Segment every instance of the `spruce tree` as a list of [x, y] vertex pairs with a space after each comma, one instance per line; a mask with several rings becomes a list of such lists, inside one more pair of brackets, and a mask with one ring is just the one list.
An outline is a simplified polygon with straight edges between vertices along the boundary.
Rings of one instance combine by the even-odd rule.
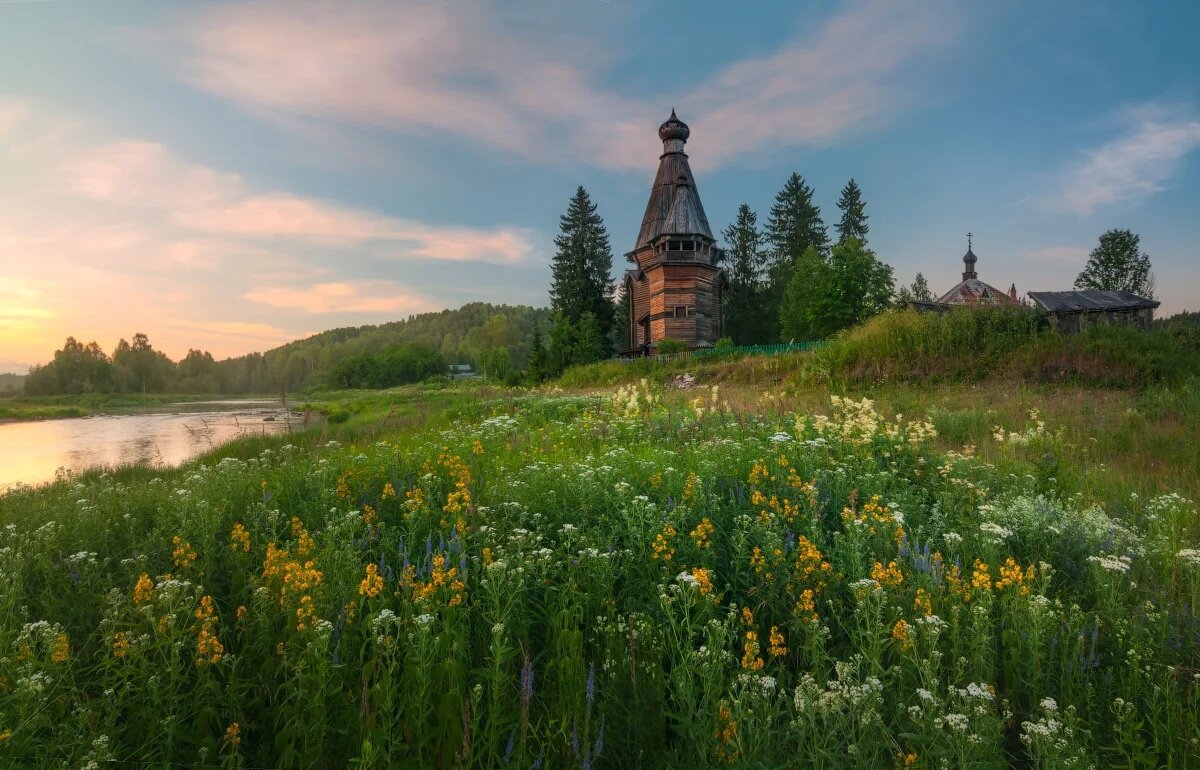
[[586, 190], [581, 185], [571, 199], [566, 213], [560, 217], [560, 234], [555, 238], [556, 252], [552, 264], [551, 309], [563, 315], [571, 324], [577, 324], [585, 312], [591, 312], [595, 316], [606, 339], [613, 325], [612, 284], [612, 251], [604, 223]]
[[1091, 251], [1088, 261], [1075, 282], [1075, 289], [1093, 289], [1130, 292], [1150, 299], [1154, 298], [1155, 282], [1149, 255], [1140, 251], [1140, 236], [1129, 230], [1112, 229], [1102, 234], [1097, 247]]
[[546, 376], [551, 377], [557, 376], [573, 363], [576, 341], [575, 326], [566, 315], [556, 312], [553, 317], [548, 342]]
[[535, 382], [540, 382], [546, 378], [548, 365], [546, 348], [544, 347], [540, 325], [535, 324], [532, 331], [527, 366], [528, 375]]
[[764, 328], [761, 298], [765, 257], [762, 249], [763, 237], [757, 225], [757, 215], [744, 203], [739, 206], [736, 220], [725, 229], [723, 237], [727, 245], [726, 254], [722, 264], [727, 278], [727, 286], [724, 296], [725, 333], [737, 344], [742, 345], [764, 341], [771, 334]]
[[764, 310], [770, 318], [780, 318], [785, 294], [801, 257], [811, 248], [819, 262], [827, 258], [829, 242], [827, 229], [821, 217], [820, 209], [813, 201], [813, 191], [798, 173], [793, 173], [777, 195], [766, 226], [766, 240], [769, 246], [770, 265], [768, 269], [769, 281], [763, 299]]
[[575, 330], [575, 343], [573, 352], [572, 363], [577, 364], [585, 364], [597, 362], [604, 359], [608, 352], [608, 344], [600, 328], [598, 320], [594, 314], [589, 311], [583, 313]]
[[851, 178], [843, 189], [837, 205], [843, 214], [837, 227], [838, 233], [838, 243], [844, 243], [851, 238], [855, 238], [865, 242], [869, 228], [867, 223], [868, 217], [865, 211], [865, 203], [862, 199], [861, 191], [855, 180]]

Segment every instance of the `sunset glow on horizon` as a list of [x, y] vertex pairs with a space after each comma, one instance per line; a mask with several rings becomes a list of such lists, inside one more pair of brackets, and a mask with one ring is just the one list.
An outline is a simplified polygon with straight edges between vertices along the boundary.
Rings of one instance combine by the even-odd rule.
[[[1162, 316], [1197, 307], [1200, 182], [1200, 60], [1189, 37], [1200, 17], [1193, 6], [1102, 8], [1080, 0], [1040, 10], [1033, 20], [1020, 5], [989, 8], [947, 1], [763, 3], [753, 13], [723, 2], [692, 3], [686, 10], [613, 2], [503, 4], [452, 2], [72, 2], [62, 2], [0, 4], [0, 372], [21, 372], [50, 359], [68, 335], [110, 350], [139, 331], [174, 360], [196, 347], [223, 358], [266, 349], [331, 328], [382, 323], [475, 301], [544, 306], [558, 220], [576, 186], [584, 185], [598, 205], [618, 258], [632, 246], [660, 149], [655, 130], [673, 106], [693, 130], [688, 146], [714, 232], [724, 229], [744, 201], [765, 218], [775, 193], [793, 170], [807, 177], [829, 222], [842, 184], [856, 177], [867, 203], [872, 247], [905, 284], [922, 271], [936, 292], [955, 284], [970, 229], [982, 279], [1020, 291], [1068, 289], [1102, 231], [1117, 227], [1135, 230], [1154, 263]], [[1155, 45], [1111, 45], [1114, 36]]]

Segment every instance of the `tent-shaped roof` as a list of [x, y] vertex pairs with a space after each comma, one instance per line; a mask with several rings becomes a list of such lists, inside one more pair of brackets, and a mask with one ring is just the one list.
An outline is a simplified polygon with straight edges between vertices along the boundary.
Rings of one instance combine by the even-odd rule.
[[982, 281], [976, 278], [969, 278], [962, 281], [937, 300], [939, 304], [996, 305], [1006, 305], [1015, 303], [1008, 293]]
[[661, 235], [698, 235], [714, 241], [683, 146], [690, 134], [688, 127], [676, 117], [673, 109], [671, 116], [659, 129], [659, 136], [663, 139], [664, 149], [634, 250], [645, 247]]

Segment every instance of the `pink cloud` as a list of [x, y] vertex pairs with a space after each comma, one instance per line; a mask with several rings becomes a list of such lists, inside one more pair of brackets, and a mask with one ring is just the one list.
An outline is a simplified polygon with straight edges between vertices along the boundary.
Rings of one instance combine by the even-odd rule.
[[[89, 199], [122, 206], [156, 210], [164, 218], [185, 229], [220, 236], [262, 239], [296, 239], [323, 246], [346, 246], [378, 241], [394, 243], [387, 253], [397, 257], [515, 264], [534, 258], [533, 233], [527, 229], [512, 227], [480, 228], [430, 225], [281, 192], [255, 192], [239, 175], [181, 161], [161, 145], [152, 142], [128, 140], [85, 149], [60, 165], [58, 174], [69, 191]], [[197, 264], [198, 244], [192, 240], [187, 247], [174, 249], [180, 262]], [[200, 259], [201, 263], [214, 264], [212, 257]]]
[[296, 288], [279, 287], [253, 290], [244, 295], [245, 299], [273, 307], [300, 310], [310, 313], [378, 313], [401, 314], [424, 312], [437, 309], [423, 298], [403, 292], [396, 283], [385, 281], [346, 281], [324, 283]]
[[14, 99], [0, 99], [0, 135], [4, 135], [15, 128], [30, 115], [30, 107], [26, 102]]
[[311, 329], [350, 322], [377, 322], [444, 306], [408, 285], [344, 277], [352, 267], [374, 271], [370, 277], [395, 273], [380, 260], [414, 263], [442, 261], [528, 265], [537, 257], [532, 231], [509, 226], [475, 228], [419, 222], [276, 190], [261, 190], [238, 174], [188, 162], [160, 144], [135, 138], [97, 144], [74, 120], [41, 108], [27, 112], [0, 148], [8, 150], [0, 180], [0, 312], [0, 356], [11, 362], [44, 362], [68, 335], [97, 341], [107, 348], [138, 330], [149, 332], [154, 345], [176, 359], [198, 346], [219, 356], [236, 355], [295, 339]]

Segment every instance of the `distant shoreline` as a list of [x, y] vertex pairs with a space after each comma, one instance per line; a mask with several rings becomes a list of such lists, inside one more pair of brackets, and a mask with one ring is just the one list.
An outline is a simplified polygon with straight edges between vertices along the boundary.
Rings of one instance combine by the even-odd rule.
[[202, 404], [279, 403], [278, 395], [252, 394], [236, 397], [220, 394], [189, 394], [163, 393], [159, 394], [83, 394], [72, 396], [45, 396], [0, 398], [0, 425], [48, 420], [72, 419], [103, 415], [120, 414], [148, 409], [190, 404]]

